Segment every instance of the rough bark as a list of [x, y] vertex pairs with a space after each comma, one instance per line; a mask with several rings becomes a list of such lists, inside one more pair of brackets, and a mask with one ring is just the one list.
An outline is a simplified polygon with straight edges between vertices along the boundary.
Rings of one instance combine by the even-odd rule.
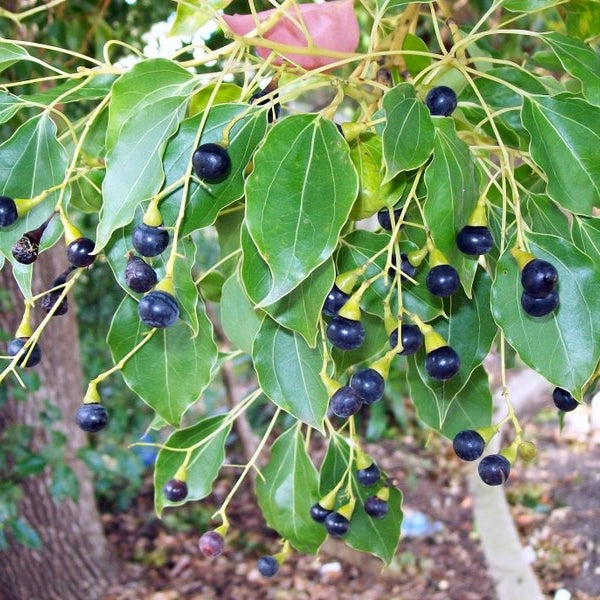
[[[95, 505], [90, 472], [75, 456], [76, 450], [85, 444], [85, 434], [78, 429], [73, 419], [82, 398], [82, 379], [74, 308], [70, 297], [70, 308], [66, 315], [53, 317], [41, 337], [42, 361], [35, 369], [41, 380], [40, 390], [28, 395], [26, 401], [17, 401], [9, 395], [8, 403], [0, 408], [0, 431], [10, 423], [23, 423], [34, 428], [33, 446], [37, 450], [46, 443], [46, 435], [38, 417], [45, 398], [58, 407], [61, 413], [61, 422], [55, 426], [69, 438], [64, 451], [66, 460], [79, 480], [80, 493], [78, 503], [69, 500], [54, 501], [49, 490], [50, 477], [48, 472], [26, 478], [22, 485], [23, 497], [19, 505], [21, 513], [38, 532], [44, 544], [39, 551], [24, 547], [11, 540], [10, 550], [0, 556], [0, 598], [8, 600], [92, 600], [99, 597], [114, 578], [116, 572], [108, 546], [102, 531], [100, 518]], [[41, 255], [34, 269], [34, 293], [38, 293], [49, 287], [54, 277], [65, 269], [64, 246]], [[9, 289], [13, 303], [12, 311], [0, 312], [0, 328], [13, 335], [23, 313], [21, 295], [11, 276], [10, 269], [7, 265], [0, 273], [0, 289]], [[42, 314], [35, 312], [34, 326], [42, 320]]]

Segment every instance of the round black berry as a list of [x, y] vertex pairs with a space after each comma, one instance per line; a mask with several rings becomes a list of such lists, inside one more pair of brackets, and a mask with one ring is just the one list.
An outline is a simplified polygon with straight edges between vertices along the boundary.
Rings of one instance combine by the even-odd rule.
[[220, 556], [223, 552], [225, 546], [223, 536], [216, 531], [206, 531], [199, 539], [198, 543], [200, 551], [204, 556], [212, 558]]
[[462, 430], [453, 438], [453, 447], [454, 451], [459, 458], [466, 461], [472, 461], [478, 459], [483, 453], [485, 446], [485, 442], [482, 436], [475, 430]]
[[100, 403], [84, 403], [78, 408], [75, 418], [76, 423], [84, 432], [94, 433], [103, 429], [108, 424], [108, 414], [105, 408]]
[[31, 264], [37, 260], [39, 251], [39, 244], [28, 236], [24, 235], [13, 244], [11, 251], [13, 256], [17, 262], [27, 265]]
[[360, 409], [362, 405], [362, 400], [357, 391], [353, 388], [349, 386], [345, 386], [338, 389], [333, 395], [330, 400], [329, 406], [333, 414], [341, 418], [345, 419], [357, 413]]
[[542, 317], [554, 311], [557, 307], [559, 303], [559, 296], [557, 290], [553, 290], [548, 296], [541, 298], [537, 298], [530, 295], [526, 292], [523, 292], [521, 296], [521, 305], [524, 311], [529, 315], [535, 317]]
[[349, 530], [350, 526], [349, 520], [345, 517], [337, 512], [333, 511], [325, 519], [324, 524], [327, 531], [332, 537], [341, 538], [345, 536]]
[[95, 259], [95, 255], [90, 254], [94, 249], [94, 241], [88, 238], [82, 237], [70, 243], [67, 247], [67, 258], [70, 263], [76, 267], [86, 267], [92, 264]]
[[567, 412], [574, 411], [579, 405], [578, 401], [566, 390], [562, 388], [556, 387], [553, 391], [552, 395], [554, 404], [558, 409]]
[[370, 496], [365, 500], [364, 505], [364, 509], [366, 513], [370, 516], [374, 518], [380, 519], [384, 517], [387, 513], [389, 508], [388, 502], [379, 498], [376, 496]]
[[537, 298], [545, 298], [556, 288], [558, 281], [558, 273], [555, 267], [549, 262], [539, 259], [533, 259], [525, 265], [521, 273], [521, 283], [524, 290], [528, 295]]
[[486, 254], [493, 248], [493, 239], [489, 228], [484, 226], [469, 226], [467, 225], [460, 230], [456, 238], [457, 245], [461, 252], [473, 256]]
[[[42, 355], [40, 346], [36, 343], [30, 353], [28, 348], [19, 359], [16, 364], [18, 366], [26, 368], [36, 366], [41, 360]], [[8, 356], [16, 356], [26, 344], [30, 338], [20, 337], [9, 342], [7, 349]]]
[[124, 276], [127, 286], [133, 291], [137, 293], [145, 293], [152, 289], [157, 284], [157, 276], [156, 271], [141, 258], [136, 256], [131, 256], [128, 260], [126, 267]]
[[441, 380], [448, 380], [458, 373], [460, 366], [460, 360], [459, 356], [455, 350], [449, 346], [443, 346], [434, 350], [427, 354], [425, 364], [427, 373], [434, 379]]
[[[57, 290], [46, 293], [43, 297], [41, 301], [41, 306], [43, 310], [47, 313], [49, 313], [57, 302], [61, 294], [61, 291]], [[55, 316], [65, 315], [68, 311], [68, 303], [66, 295], [60, 302], [52, 314]]]
[[[249, 103], [254, 103], [258, 105], [266, 105], [272, 102], [272, 106], [267, 113], [267, 119], [270, 124], [279, 117], [281, 107], [279, 102], [277, 102], [278, 96], [278, 92], [270, 92], [265, 89], [257, 92], [250, 97]], [[268, 93], [269, 97], [265, 97]]]
[[385, 381], [382, 375], [377, 371], [371, 368], [367, 368], [356, 372], [352, 376], [350, 382], [350, 386], [356, 390], [363, 403], [370, 405], [378, 401], [383, 397], [385, 386]]
[[402, 207], [393, 210], [393, 217], [394, 223], [392, 223], [390, 216], [390, 212], [388, 208], [385, 208], [377, 212], [377, 219], [379, 224], [384, 230], [391, 231], [393, 230], [394, 225], [399, 219], [402, 212]]
[[325, 518], [333, 511], [328, 509], [327, 509], [322, 506], [317, 502], [311, 506], [310, 512], [311, 518], [315, 521], [320, 523], [324, 522]]
[[455, 91], [446, 86], [437, 86], [429, 91], [426, 96], [426, 104], [432, 116], [448, 116], [457, 108], [457, 97]]
[[349, 295], [344, 292], [334, 285], [326, 298], [322, 308], [322, 313], [328, 316], [337, 316], [339, 310], [346, 302], [349, 298]]
[[260, 574], [265, 577], [273, 577], [277, 573], [279, 569], [279, 565], [276, 559], [272, 556], [263, 556], [258, 559], [257, 563], [257, 567]]
[[188, 491], [188, 487], [186, 482], [176, 479], [171, 479], [166, 482], [163, 487], [163, 494], [166, 499], [172, 502], [178, 502], [183, 500], [187, 497]]
[[175, 324], [179, 316], [179, 308], [176, 299], [169, 293], [157, 290], [148, 293], [142, 297], [138, 305], [138, 314], [142, 322], [151, 327], [165, 328]]
[[157, 256], [165, 250], [169, 243], [169, 234], [167, 230], [161, 227], [149, 226], [142, 222], [137, 225], [134, 230], [132, 236], [132, 244], [136, 251], [143, 256], [148, 257], [152, 257]]
[[503, 456], [499, 454], [493, 454], [487, 456], [482, 459], [478, 466], [478, 472], [481, 479], [484, 483], [491, 486], [495, 486], [503, 484], [509, 477], [511, 466], [509, 461]]
[[[410, 355], [416, 353], [421, 348], [423, 341], [423, 335], [417, 326], [408, 324], [401, 324], [401, 331], [402, 351], [398, 354], [403, 355]], [[389, 343], [391, 348], [395, 348], [398, 344], [398, 329], [396, 329], [390, 334]]]
[[359, 484], [365, 487], [369, 487], [374, 485], [379, 482], [381, 473], [379, 467], [373, 462], [369, 467], [362, 469], [358, 469], [356, 472], [356, 477]]
[[218, 182], [224, 179], [227, 175], [231, 167], [231, 160], [227, 151], [223, 146], [215, 143], [206, 143], [199, 146], [194, 152], [192, 158], [192, 165], [199, 178], [210, 183]]
[[8, 227], [15, 223], [18, 217], [18, 214], [15, 202], [12, 198], [5, 196], [0, 196], [0, 227]]
[[344, 350], [352, 350], [360, 347], [364, 341], [365, 337], [365, 331], [361, 322], [344, 318], [336, 315], [328, 324], [326, 332], [327, 337], [334, 347]]
[[455, 268], [447, 264], [442, 264], [434, 267], [427, 272], [426, 284], [427, 289], [434, 295], [440, 297], [446, 297], [450, 296], [456, 292], [460, 285], [460, 280], [459, 275]]

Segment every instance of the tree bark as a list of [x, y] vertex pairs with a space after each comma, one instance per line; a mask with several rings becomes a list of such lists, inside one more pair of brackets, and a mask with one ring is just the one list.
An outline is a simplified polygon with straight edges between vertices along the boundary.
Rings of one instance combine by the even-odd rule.
[[[40, 379], [40, 389], [19, 401], [9, 395], [7, 403], [0, 408], [0, 432], [10, 423], [21, 423], [34, 428], [32, 443], [34, 450], [38, 450], [46, 444], [46, 432], [40, 420], [44, 400], [48, 400], [60, 410], [62, 420], [54, 426], [66, 435], [67, 441], [64, 450], [65, 459], [76, 475], [80, 486], [78, 503], [68, 500], [54, 501], [50, 493], [50, 474], [47, 468], [41, 475], [27, 477], [22, 484], [23, 497], [19, 504], [20, 513], [39, 534], [44, 544], [40, 550], [27, 548], [10, 539], [10, 550], [0, 556], [0, 598], [8, 600], [92, 600], [99, 598], [115, 577], [116, 569], [101, 527], [100, 517], [95, 505], [91, 475], [83, 463], [74, 457], [77, 450], [86, 443], [85, 434], [74, 424], [74, 415], [82, 400], [82, 378], [74, 307], [70, 297], [68, 314], [53, 317], [41, 337], [42, 361], [34, 368]], [[41, 254], [34, 268], [33, 293], [39, 293], [50, 287], [53, 279], [67, 267], [63, 246]], [[0, 289], [9, 290], [12, 301], [12, 309], [0, 313], [0, 328], [13, 337], [23, 313], [22, 297], [7, 264], [0, 274]], [[35, 312], [33, 327], [42, 320], [43, 313]]]

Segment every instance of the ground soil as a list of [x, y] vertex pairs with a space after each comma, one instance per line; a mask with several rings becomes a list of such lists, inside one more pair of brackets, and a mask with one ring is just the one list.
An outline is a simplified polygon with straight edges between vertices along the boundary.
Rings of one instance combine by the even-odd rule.
[[[404, 493], [404, 510], [423, 512], [430, 524], [439, 523], [439, 531], [421, 537], [403, 537], [392, 565], [383, 571], [379, 560], [356, 553], [339, 542], [325, 542], [319, 557], [293, 555], [273, 579], [263, 579], [256, 570], [256, 560], [260, 555], [277, 551], [277, 536], [265, 526], [249, 486], [242, 490], [229, 515], [233, 525], [225, 553], [217, 559], [204, 558], [197, 549], [198, 536], [209, 527], [209, 515], [231, 485], [226, 479], [217, 485], [214, 495], [196, 507], [170, 514], [162, 522], [153, 517], [151, 481], [135, 507], [125, 513], [104, 516], [105, 529], [122, 566], [121, 582], [110, 589], [104, 600], [210, 600], [214, 599], [323, 600], [496, 600], [496, 594], [472, 521], [471, 502], [465, 477], [467, 466], [454, 457], [449, 442], [418, 432], [371, 445], [368, 450]], [[538, 459], [529, 466], [517, 464], [505, 488], [527, 557], [531, 562], [547, 599], [563, 587], [571, 593], [572, 600], [600, 600], [600, 438], [589, 424], [590, 407], [584, 406], [569, 415], [561, 434], [555, 410], [531, 411], [525, 431], [538, 445]]]

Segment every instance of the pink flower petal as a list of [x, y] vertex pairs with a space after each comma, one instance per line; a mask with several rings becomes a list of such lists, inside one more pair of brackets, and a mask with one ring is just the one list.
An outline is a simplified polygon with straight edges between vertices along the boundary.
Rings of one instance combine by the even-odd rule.
[[[289, 9], [289, 13], [292, 18], [284, 15], [267, 31], [262, 34], [265, 39], [287, 45], [299, 47], [309, 47], [310, 41], [294, 21], [303, 22], [316, 49], [350, 53], [356, 50], [359, 40], [359, 26], [354, 10], [354, 0], [336, 0], [320, 4], [300, 4]], [[329, 56], [324, 53], [318, 56], [295, 54], [289, 53], [275, 60], [275, 64], [280, 64], [284, 58], [308, 70], [327, 65], [340, 59]], [[230, 29], [238, 35], [245, 35], [257, 26], [252, 14], [244, 15], [222, 15]], [[275, 9], [256, 13], [261, 23], [274, 13]], [[272, 49], [258, 46], [257, 51], [261, 58], [266, 58]]]

